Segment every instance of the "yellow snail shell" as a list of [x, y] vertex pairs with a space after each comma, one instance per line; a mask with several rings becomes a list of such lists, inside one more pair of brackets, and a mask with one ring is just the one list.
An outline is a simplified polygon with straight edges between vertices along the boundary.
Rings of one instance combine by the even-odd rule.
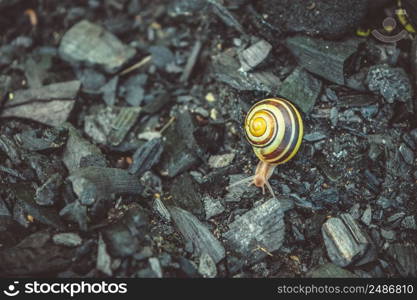
[[303, 136], [303, 123], [301, 115], [295, 106], [287, 100], [282, 98], [269, 98], [258, 102], [253, 105], [246, 116], [244, 126], [246, 137], [260, 161], [256, 169], [255, 175], [233, 184], [232, 186], [245, 182], [250, 181], [250, 183], [262, 188], [264, 193], [265, 185], [270, 190], [271, 194], [275, 197], [272, 189], [268, 182], [268, 180], [272, 174], [275, 167], [288, 161], [296, 154], [300, 147]]

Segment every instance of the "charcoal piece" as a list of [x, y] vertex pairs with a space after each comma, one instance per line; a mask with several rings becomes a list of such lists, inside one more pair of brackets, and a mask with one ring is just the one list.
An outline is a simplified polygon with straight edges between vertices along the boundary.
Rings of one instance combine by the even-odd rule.
[[39, 180], [44, 183], [53, 175], [56, 173], [62, 172], [63, 167], [64, 167], [60, 160], [53, 156], [49, 156], [41, 154], [35, 152], [31, 152], [24, 155], [24, 159], [27, 164], [34, 170]]
[[[411, 215], [412, 216], [407, 216], [402, 220], [401, 225], [402, 227], [406, 229], [417, 230], [416, 217]], [[0, 210], [1, 211], [1, 208]], [[1, 216], [1, 213], [0, 214]]]
[[305, 140], [309, 142], [316, 142], [324, 139], [328, 136], [322, 132], [316, 131], [317, 132], [312, 132], [304, 135], [303, 138]]
[[153, 64], [159, 68], [163, 69], [170, 63], [174, 62], [175, 58], [174, 55], [171, 50], [166, 47], [162, 46], [150, 46], [149, 51], [152, 55], [152, 60]]
[[9, 157], [12, 162], [16, 164], [18, 164], [22, 162], [21, 157], [22, 155], [20, 147], [16, 144], [14, 140], [5, 135], [0, 135], [0, 151]]
[[105, 102], [107, 106], [111, 106], [115, 105], [116, 101], [116, 95], [118, 83], [119, 76], [114, 76], [113, 78], [109, 80], [106, 84], [101, 87], [99, 91], [102, 93], [104, 102]]
[[79, 198], [81, 203], [85, 205], [90, 205], [100, 199], [108, 199], [111, 194], [141, 194], [144, 188], [137, 177], [130, 174], [125, 170], [121, 169], [113, 168], [91, 167], [87, 167], [74, 172], [68, 178], [72, 183], [74, 192]]
[[208, 161], [208, 165], [212, 168], [222, 168], [230, 165], [234, 159], [235, 157], [235, 153], [225, 153], [227, 154], [214, 155], [210, 156]]
[[81, 245], [82, 241], [81, 237], [77, 234], [68, 232], [70, 233], [60, 233], [53, 235], [52, 239], [53, 241], [56, 245], [60, 245], [68, 247], [76, 247]]
[[417, 276], [417, 249], [415, 245], [411, 244], [407, 245], [408, 244], [397, 244], [390, 245], [388, 249], [388, 253], [395, 261], [396, 270], [397, 269], [401, 276], [406, 277], [413, 277]]
[[283, 212], [279, 201], [275, 199], [270, 199], [262, 204], [253, 208], [244, 214], [236, 218], [229, 226], [229, 230], [222, 235], [226, 240], [226, 244], [229, 249], [241, 256], [241, 262], [245, 265], [251, 265], [266, 257], [268, 253], [274, 252], [280, 248], [283, 242], [285, 229]]
[[369, 90], [382, 96], [389, 103], [394, 103], [395, 101], [406, 102], [410, 101], [413, 95], [413, 90], [411, 82], [406, 72], [401, 68], [395, 68], [385, 64], [375, 65], [370, 68], [367, 75], [366, 82]]
[[[234, 185], [233, 187], [227, 188], [227, 193], [224, 198], [226, 202], [239, 202], [243, 197], [246, 193], [248, 193], [252, 194], [257, 192], [257, 188], [254, 185], [248, 186], [244, 184], [240, 184], [238, 185]], [[229, 176], [229, 185], [231, 185], [236, 182], [244, 179], [250, 176], [243, 174], [235, 174]]]
[[33, 89], [16, 91], [13, 95], [13, 101], [7, 101], [0, 117], [12, 117], [29, 119], [52, 126], [57, 126], [66, 121], [75, 103], [74, 99], [79, 90], [80, 85], [80, 81], [70, 81], [72, 82], [59, 83]]
[[74, 253], [74, 250], [70, 248], [58, 246], [53, 244], [48, 233], [40, 231], [28, 236], [17, 245], [0, 251], [0, 273], [4, 276], [32, 276], [44, 274], [52, 274], [67, 269], [71, 264]]
[[322, 82], [306, 71], [302, 68], [296, 68], [282, 83], [278, 91], [278, 94], [283, 97], [290, 100], [291, 102], [295, 104], [305, 113], [309, 113], [314, 106], [317, 99], [321, 91], [322, 86]]
[[97, 245], [98, 246], [97, 250], [97, 254], [96, 269], [100, 271], [109, 276], [112, 276], [113, 273], [111, 267], [112, 260], [106, 249], [106, 245], [102, 237], [101, 233], [99, 233], [99, 237]]
[[197, 40], [194, 45], [188, 58], [187, 61], [186, 65], [180, 79], [181, 82], [187, 82], [193, 70], [196, 63], [202, 47], [202, 42], [199, 40]]
[[381, 236], [385, 239], [391, 242], [395, 240], [396, 240], [396, 234], [394, 230], [387, 229], [381, 228]]
[[316, 35], [331, 39], [339, 38], [357, 29], [361, 24], [368, 11], [368, 3], [379, 2], [383, 1], [351, 0], [317, 1], [307, 3], [303, 0], [275, 0], [276, 1], [261, 0], [259, 13], [269, 15], [265, 21], [269, 23], [274, 29], [284, 33], [295, 32], [304, 33], [308, 35]]
[[[74, 80], [75, 81], [60, 82], [37, 88], [18, 90], [13, 92], [13, 97], [5, 103], [5, 108], [12, 107], [20, 105], [29, 104], [34, 101], [47, 102], [54, 100], [75, 100], [78, 93], [81, 85], [80, 81]], [[44, 102], [43, 105], [47, 105]]]
[[144, 99], [145, 92], [144, 87], [146, 83], [147, 79], [147, 75], [145, 74], [137, 74], [139, 75], [132, 76], [123, 84], [124, 92], [125, 90], [125, 95], [124, 95], [127, 103], [128, 103], [132, 106], [140, 106]]
[[112, 256], [119, 257], [127, 257], [132, 255], [139, 251], [143, 246], [143, 242], [148, 229], [148, 218], [146, 212], [138, 206], [134, 206], [117, 222], [106, 227], [102, 232], [103, 238], [106, 243], [109, 252]]
[[236, 89], [242, 91], [257, 91], [266, 92], [270, 94], [276, 94], [281, 84], [281, 80], [270, 71], [243, 72], [239, 71], [240, 65], [236, 57], [236, 52], [232, 49], [230, 49], [214, 57], [213, 57], [211, 66], [214, 77], [219, 81], [223, 82]]
[[334, 182], [337, 182], [342, 178], [343, 174], [342, 169], [337, 167], [332, 167], [328, 161], [326, 157], [326, 156], [321, 153], [317, 153], [319, 154], [314, 155], [313, 160], [314, 163], [318, 165], [322, 172], [326, 175], [328, 179]]
[[158, 94], [143, 107], [143, 111], [146, 113], [150, 114], [154, 114], [161, 110], [161, 109], [166, 108], [173, 99], [169, 93], [165, 91], [162, 91], [162, 92]]
[[153, 203], [153, 208], [163, 219], [167, 221], [171, 221], [171, 217], [169, 212], [168, 210], [160, 198], [156, 198]]
[[313, 203], [317, 206], [319, 207], [326, 203], [331, 204], [335, 204], [339, 202], [340, 200], [339, 190], [334, 188], [330, 188], [325, 190], [312, 194], [310, 198]]
[[361, 220], [365, 225], [369, 226], [371, 224], [372, 218], [372, 209], [370, 205], [369, 204], [363, 213]]
[[89, 66], [93, 66], [97, 65], [109, 73], [115, 73], [129, 60], [134, 56], [136, 52], [134, 48], [122, 44], [118, 38], [101, 27], [86, 20], [82, 20], [71, 27], [64, 35], [61, 40], [59, 48], [59, 53], [62, 59], [72, 64], [77, 65], [84, 63]]
[[235, 16], [230, 12], [228, 8], [223, 5], [221, 1], [217, 0], [207, 0], [207, 1], [210, 5], [209, 7], [213, 13], [219, 17], [223, 22], [224, 24], [233, 28], [239, 32], [243, 34], [245, 34], [243, 27]]
[[240, 70], [244, 72], [250, 71], [256, 67], [260, 64], [267, 58], [270, 53], [272, 49], [272, 45], [264, 40], [260, 40], [249, 47], [245, 49], [239, 53], [239, 58], [241, 66]]
[[54, 173], [43, 185], [36, 189], [35, 198], [36, 203], [42, 206], [48, 206], [53, 205], [58, 201], [60, 196], [59, 191], [59, 189], [63, 182], [63, 178], [62, 177], [59, 173]]
[[399, 152], [400, 152], [404, 160], [407, 164], [412, 165], [414, 164], [414, 157], [415, 159], [414, 153], [412, 150], [403, 143], [402, 143], [399, 148]]
[[134, 174], [138, 177], [142, 177], [143, 174], [150, 169], [159, 162], [161, 155], [163, 151], [163, 145], [161, 139], [152, 139], [137, 149], [133, 155], [132, 160], [133, 158], [133, 163], [130, 165], [128, 170], [130, 174]]
[[177, 0], [169, 2], [168, 10], [168, 14], [173, 17], [184, 15], [184, 16], [188, 16], [193, 15], [203, 10], [209, 5], [208, 1], [204, 0]]
[[148, 260], [151, 270], [155, 273], [157, 278], [162, 278], [163, 276], [163, 274], [160, 262], [158, 258], [152, 257], [153, 258], [149, 258]]
[[346, 94], [348, 95], [343, 95], [339, 96], [338, 106], [343, 107], [365, 107], [370, 105], [373, 104], [378, 101], [378, 97], [374, 95], [364, 94]]
[[5, 249], [14, 245], [26, 235], [27, 235], [26, 228], [21, 225], [13, 219], [11, 215], [6, 215], [7, 212], [2, 208], [2, 201], [0, 198], [0, 242], [2, 245], [2, 249]]
[[204, 207], [206, 218], [207, 220], [213, 217], [222, 213], [225, 209], [219, 200], [211, 197], [212, 196], [205, 196], [203, 199]]
[[204, 212], [198, 185], [187, 172], [179, 176], [176, 177], [171, 186], [170, 194], [172, 195], [172, 205], [177, 206], [197, 215], [202, 215]]
[[193, 244], [194, 250], [195, 255], [200, 255], [205, 252], [211, 257], [216, 264], [220, 261], [225, 257], [225, 250], [223, 246], [213, 235], [206, 226], [199, 221], [196, 217], [187, 211], [177, 207], [169, 207], [170, 212], [173, 220], [181, 233], [184, 236], [185, 240]]
[[87, 207], [83, 205], [81, 205], [79, 201], [74, 201], [74, 202], [67, 204], [59, 213], [60, 216], [69, 221], [78, 224], [79, 228], [83, 231], [87, 231], [88, 216], [87, 215]]
[[345, 79], [346, 67], [348, 60], [358, 51], [358, 41], [354, 40], [336, 41], [331, 41], [298, 35], [287, 38], [286, 45], [297, 59], [300, 65], [310, 72], [340, 85], [345, 85], [346, 81]]
[[15, 139], [18, 144], [23, 148], [30, 151], [40, 151], [53, 149], [57, 149], [61, 147], [65, 144], [67, 138], [67, 134], [66, 130], [53, 128], [49, 128], [44, 130], [28, 130], [21, 133], [15, 135]]
[[107, 164], [106, 160], [104, 156], [98, 147], [92, 144], [83, 138], [79, 132], [69, 123], [65, 123], [62, 127], [68, 130], [68, 137], [66, 145], [64, 149], [63, 156], [63, 161], [68, 170], [70, 174], [77, 170], [81, 167], [81, 163], [82, 159], [88, 157], [90, 161], [95, 161], [97, 162], [96, 166], [106, 166]]
[[200, 257], [199, 260], [198, 272], [204, 277], [207, 278], [212, 278], [216, 277], [217, 274], [217, 270], [216, 265], [212, 258], [205, 252], [203, 252]]
[[198, 152], [201, 151], [193, 134], [197, 126], [193, 117], [189, 111], [183, 111], [177, 115], [175, 123], [168, 128], [165, 134], [166, 138], [164, 146], [164, 149], [159, 166], [159, 170], [162, 175], [172, 177], [178, 175], [196, 165], [199, 163]]
[[4, 201], [1, 197], [0, 195], [0, 217], [6, 216], [11, 217], [11, 214]]
[[31, 187], [23, 185], [19, 185], [14, 188], [15, 193], [18, 204], [22, 207], [26, 214], [32, 216], [36, 220], [46, 225], [51, 226], [56, 229], [64, 229], [65, 227], [60, 218], [57, 211], [51, 207], [41, 207], [37, 205], [34, 199], [35, 198], [35, 194]]
[[6, 75], [0, 75], [0, 99], [2, 99], [3, 100], [9, 90], [11, 82], [11, 77]]
[[135, 107], [103, 107], [99, 106], [95, 112], [85, 117], [84, 129], [85, 133], [89, 136], [96, 142], [102, 144], [107, 144], [110, 146], [116, 146], [122, 143], [123, 140], [129, 131], [136, 122], [141, 112], [141, 108]]
[[333, 263], [341, 267], [345, 267], [351, 265], [359, 266], [370, 262], [375, 259], [377, 254], [375, 246], [365, 231], [363, 231], [356, 221], [352, 217], [350, 214], [341, 214], [340, 217], [329, 218], [322, 226], [322, 233], [324, 241], [329, 257]]
[[100, 88], [105, 84], [106, 80], [105, 76], [101, 73], [93, 69], [89, 68], [83, 69], [79, 69], [77, 68], [75, 73], [77, 78], [81, 83], [81, 87], [83, 92], [90, 94], [100, 94]]
[[109, 249], [108, 250], [112, 256], [119, 257], [126, 257], [132, 255], [137, 252], [140, 246], [138, 240], [134, 237], [126, 226], [122, 224], [113, 224], [108, 227], [104, 230], [102, 232], [104, 240], [106, 241]]
[[322, 265], [321, 265], [316, 268], [308, 273], [307, 276], [311, 278], [350, 278], [357, 277], [357, 276], [349, 271], [331, 263], [327, 263]]
[[193, 134], [194, 134], [195, 139], [200, 146], [205, 152], [209, 152], [213, 154], [218, 152], [223, 144], [224, 136], [224, 128], [223, 124], [213, 124], [209, 123], [207, 125], [196, 128]]

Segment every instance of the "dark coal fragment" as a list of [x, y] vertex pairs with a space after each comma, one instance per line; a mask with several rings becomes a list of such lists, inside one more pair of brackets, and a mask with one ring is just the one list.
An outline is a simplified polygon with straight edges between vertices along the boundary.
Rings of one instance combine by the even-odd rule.
[[193, 243], [195, 255], [200, 255], [204, 252], [211, 256], [215, 263], [217, 263], [222, 260], [225, 256], [225, 250], [221, 243], [217, 240], [205, 225], [200, 222], [197, 218], [190, 213], [180, 208], [174, 207], [169, 207], [170, 212], [173, 219], [179, 230], [187, 241]]
[[62, 177], [59, 173], [56, 173], [50, 177], [43, 185], [36, 189], [35, 198], [36, 203], [42, 206], [46, 206], [53, 205], [58, 201], [60, 196], [59, 192], [60, 186], [61, 186], [63, 182], [63, 178]]
[[215, 78], [219, 81], [223, 82], [236, 89], [243, 91], [247, 90], [252, 91], [261, 91], [276, 95], [281, 83], [280, 79], [270, 71], [239, 72], [240, 64], [236, 56], [237, 56], [235, 49], [229, 49], [213, 58], [211, 67]]
[[143, 111], [146, 113], [150, 114], [154, 114], [161, 110], [161, 109], [166, 108], [169, 103], [173, 100], [171, 95], [167, 92], [166, 91], [162, 91], [154, 96], [154, 99], [152, 99], [143, 107]]
[[91, 205], [96, 201], [102, 199], [108, 199], [111, 194], [141, 194], [144, 188], [137, 177], [130, 174], [125, 170], [113, 168], [87, 167], [74, 172], [68, 178], [72, 183], [74, 192], [79, 198], [81, 203], [85, 205]]
[[161, 155], [163, 151], [163, 147], [161, 139], [152, 139], [136, 150], [133, 156], [133, 162], [130, 166], [128, 172], [135, 175], [140, 178], [145, 172], [149, 170], [155, 165], [159, 162]]
[[35, 198], [35, 194], [31, 187], [23, 185], [19, 185], [14, 187], [17, 203], [23, 208], [27, 215], [31, 215], [34, 219], [46, 225], [51, 226], [57, 229], [61, 229], [66, 228], [59, 217], [58, 212], [54, 208], [50, 207], [41, 207], [37, 205], [34, 199]]
[[301, 66], [310, 72], [340, 85], [346, 85], [345, 77], [347, 62], [358, 50], [358, 41], [354, 40], [336, 41], [331, 41], [304, 36], [297, 35], [297, 36], [287, 38], [286, 45], [297, 59]]
[[411, 244], [410, 245], [400, 244], [392, 244], [388, 250], [388, 254], [396, 261], [395, 265], [399, 273], [404, 277], [413, 277], [417, 276], [417, 251], [415, 245]]
[[365, 264], [374, 260], [377, 254], [375, 246], [370, 238], [367, 234], [352, 217], [350, 214], [342, 214], [339, 218], [329, 218], [322, 226], [322, 232], [324, 241], [329, 257], [334, 264], [343, 267], [350, 265], [355, 265], [357, 266]]
[[150, 46], [149, 51], [152, 55], [152, 60], [153, 64], [159, 68], [164, 69], [168, 64], [173, 63], [175, 59], [174, 55], [171, 50], [166, 47], [162, 46]]
[[80, 81], [68, 81], [70, 82], [65, 82], [53, 84], [47, 86], [25, 90], [14, 91], [12, 101], [7, 101], [1, 114], [0, 117], [13, 117], [30, 119], [36, 121], [52, 126], [57, 126], [66, 121], [75, 103], [74, 100], [79, 90], [80, 86]]
[[325, 139], [327, 136], [323, 132], [315, 131], [317, 132], [313, 132], [304, 135], [303, 139], [309, 142], [314, 142]]
[[104, 107], [98, 106], [93, 113], [85, 117], [84, 129], [85, 133], [89, 136], [96, 142], [102, 144], [107, 144], [111, 146], [116, 146], [122, 143], [123, 140], [129, 131], [136, 122], [142, 109], [138, 107]]
[[217, 153], [223, 144], [224, 136], [224, 124], [216, 124], [210, 123], [206, 125], [198, 127], [194, 132], [194, 136], [197, 142], [204, 151], [214, 154]]
[[233, 251], [237, 253], [241, 256], [241, 265], [251, 265], [266, 257], [268, 252], [270, 253], [279, 249], [283, 243], [285, 230], [283, 214], [279, 201], [275, 199], [271, 199], [264, 203], [253, 208], [241, 216], [237, 217], [233, 223], [229, 224], [229, 230], [223, 235], [226, 240], [226, 245]]
[[197, 40], [194, 45], [188, 58], [187, 61], [186, 65], [180, 79], [181, 82], [187, 82], [193, 70], [198, 58], [200, 51], [202, 47], [202, 42], [199, 40]]
[[65, 123], [63, 126], [64, 129], [68, 130], [68, 138], [63, 154], [63, 161], [68, 170], [70, 174], [82, 167], [82, 160], [85, 167], [85, 160], [88, 160], [90, 162], [96, 162], [93, 164], [89, 163], [88, 165], [103, 166], [107, 165], [106, 159], [98, 147], [92, 144], [83, 138], [79, 132], [69, 123]]
[[375, 65], [370, 68], [366, 79], [367, 85], [370, 91], [374, 92], [384, 97], [385, 100], [389, 103], [393, 103], [396, 101], [406, 102], [410, 100], [413, 95], [413, 91], [411, 83], [409, 78], [405, 71], [401, 68], [395, 68], [385, 64], [380, 65]]
[[70, 233], [61, 233], [55, 234], [52, 238], [53, 242], [57, 245], [60, 245], [68, 247], [76, 247], [81, 245], [82, 241], [81, 237], [77, 234], [68, 232]]
[[181, 256], [178, 259], [178, 261], [180, 266], [180, 270], [186, 277], [193, 278], [197, 278], [201, 276], [199, 275], [195, 265], [187, 259]]
[[198, 185], [192, 178], [188, 173], [184, 173], [175, 179], [171, 186], [170, 194], [172, 195], [172, 199], [173, 205], [177, 206], [193, 213], [197, 215], [202, 215], [204, 212]]
[[15, 141], [5, 135], [0, 135], [0, 151], [9, 157], [12, 162], [18, 165], [21, 161], [21, 156], [22, 156], [20, 148], [15, 142]]
[[189, 111], [183, 111], [177, 115], [175, 123], [167, 129], [165, 136], [167, 137], [164, 146], [164, 151], [161, 158], [161, 162], [159, 166], [159, 169], [162, 175], [173, 177], [189, 169], [194, 166], [199, 162], [198, 153], [201, 150], [194, 137], [194, 132], [197, 127], [195, 120]]
[[359, 27], [368, 10], [368, 2], [374, 2], [376, 1], [352, 0], [316, 1], [307, 3], [303, 0], [277, 0], [273, 1], [265, 0], [260, 1], [261, 8], [259, 12], [268, 16], [265, 21], [271, 24], [273, 27], [282, 32], [294, 32], [305, 33], [308, 35], [318, 35], [330, 39], [342, 36], [355, 30]]
[[325, 203], [334, 204], [338, 203], [340, 200], [339, 190], [334, 188], [330, 188], [319, 192], [317, 192], [312, 195], [311, 196], [311, 201], [315, 203], [317, 206], [321, 206]]
[[97, 247], [98, 245], [97, 253], [97, 257], [96, 266], [97, 270], [98, 270], [111, 277], [113, 273], [111, 267], [112, 260], [107, 250], [106, 244], [105, 243], [102, 237], [102, 235], [100, 232]]
[[40, 231], [28, 236], [17, 245], [13, 247], [4, 249], [0, 251], [0, 273], [4, 276], [31, 276], [45, 274], [50, 274], [67, 269], [71, 264], [74, 253], [74, 250], [66, 247], [57, 246], [53, 244], [48, 233]]
[[100, 88], [100, 92], [102, 93], [104, 102], [105, 102], [107, 106], [111, 106], [115, 105], [116, 101], [116, 95], [119, 77], [117, 76], [116, 76], [111, 79], [104, 85]]
[[86, 231], [87, 229], [88, 218], [87, 213], [87, 207], [83, 205], [81, 205], [79, 201], [74, 201], [74, 202], [67, 204], [59, 213], [60, 216], [69, 221], [78, 224], [81, 230]]
[[119, 39], [112, 34], [101, 27], [88, 21], [84, 20], [77, 23], [66, 32], [61, 41], [59, 48], [59, 53], [62, 59], [72, 64], [78, 65], [79, 64], [84, 63], [90, 66], [99, 66], [109, 73], [115, 73], [130, 59], [135, 55], [136, 51], [132, 47], [122, 44]]
[[130, 256], [138, 252], [143, 246], [144, 239], [148, 229], [148, 217], [144, 210], [138, 206], [130, 208], [126, 215], [116, 223], [108, 226], [102, 232], [103, 238], [107, 245], [109, 253], [113, 256], [120, 257], [125, 257]]
[[168, 8], [168, 14], [173, 17], [175, 17], [181, 15], [189, 16], [199, 12], [206, 8], [209, 5], [207, 0], [176, 0], [170, 2]]
[[407, 164], [412, 165], [414, 164], [414, 152], [403, 143], [402, 143], [399, 148], [399, 152], [400, 152], [404, 160]]
[[139, 75], [132, 76], [124, 83], [123, 87], [125, 91], [125, 96], [126, 102], [135, 107], [140, 106], [144, 99], [145, 93], [144, 86], [146, 83], [147, 79], [147, 75], [145, 74], [137, 74]]
[[249, 47], [245, 49], [239, 53], [239, 58], [241, 65], [240, 71], [247, 72], [253, 69], [260, 64], [267, 58], [270, 53], [272, 49], [272, 45], [264, 40], [260, 40]]
[[15, 135], [15, 139], [21, 147], [27, 150], [32, 151], [39, 151], [51, 149], [57, 149], [61, 147], [65, 143], [67, 138], [67, 134], [66, 130], [53, 128], [48, 128], [44, 130], [28, 130], [21, 133]]
[[302, 68], [296, 68], [282, 83], [279, 89], [278, 94], [283, 97], [290, 100], [295, 104], [305, 113], [309, 113], [314, 106], [317, 99], [321, 91], [322, 86], [322, 82], [318, 79], [313, 76]]
[[35, 152], [31, 152], [24, 155], [24, 161], [30, 166], [32, 170], [34, 170], [39, 180], [44, 183], [46, 181], [55, 173], [60, 173], [64, 167], [60, 160], [53, 156], [49, 156], [41, 154]]
[[83, 69], [79, 69], [77, 68], [75, 73], [76, 73], [77, 78], [82, 84], [82, 88], [83, 92], [90, 94], [100, 94], [100, 88], [104, 85], [106, 80], [105, 76], [101, 73], [93, 69], [89, 68]]
[[307, 276], [313, 278], [349, 278], [358, 277], [352, 273], [351, 272], [336, 265], [331, 263], [326, 263], [328, 264], [321, 265], [309, 272]]

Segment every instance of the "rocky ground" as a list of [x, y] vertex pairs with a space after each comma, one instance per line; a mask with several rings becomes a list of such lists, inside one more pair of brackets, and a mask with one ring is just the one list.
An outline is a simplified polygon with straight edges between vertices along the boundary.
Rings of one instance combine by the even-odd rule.
[[[417, 277], [417, 217], [415, 152], [417, 147], [416, 97], [417, 42], [410, 33], [394, 43], [387, 43], [372, 36], [358, 38], [354, 31], [359, 27], [380, 28], [382, 22], [396, 6], [389, 1], [339, 0], [326, 1], [282, 0], [176, 0], [36, 1], [0, 0], [0, 246], [0, 276], [115, 277]], [[229, 184], [253, 174], [257, 160], [242, 131], [243, 118], [251, 105], [260, 99], [278, 95], [291, 99], [301, 110], [306, 128], [302, 147], [294, 159], [276, 169], [270, 181], [279, 200], [274, 199], [257, 188], [240, 185], [227, 190]], [[392, 35], [403, 32], [400, 23]]]

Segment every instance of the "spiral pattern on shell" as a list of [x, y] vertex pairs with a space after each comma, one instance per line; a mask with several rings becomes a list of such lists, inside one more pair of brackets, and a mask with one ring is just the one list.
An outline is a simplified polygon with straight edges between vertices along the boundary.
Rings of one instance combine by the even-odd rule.
[[284, 163], [290, 160], [297, 152], [301, 144], [303, 136], [303, 123], [301, 115], [294, 105], [287, 100], [282, 98], [269, 98], [256, 103], [249, 111], [245, 119], [245, 134], [255, 153], [260, 160], [276, 165]]

